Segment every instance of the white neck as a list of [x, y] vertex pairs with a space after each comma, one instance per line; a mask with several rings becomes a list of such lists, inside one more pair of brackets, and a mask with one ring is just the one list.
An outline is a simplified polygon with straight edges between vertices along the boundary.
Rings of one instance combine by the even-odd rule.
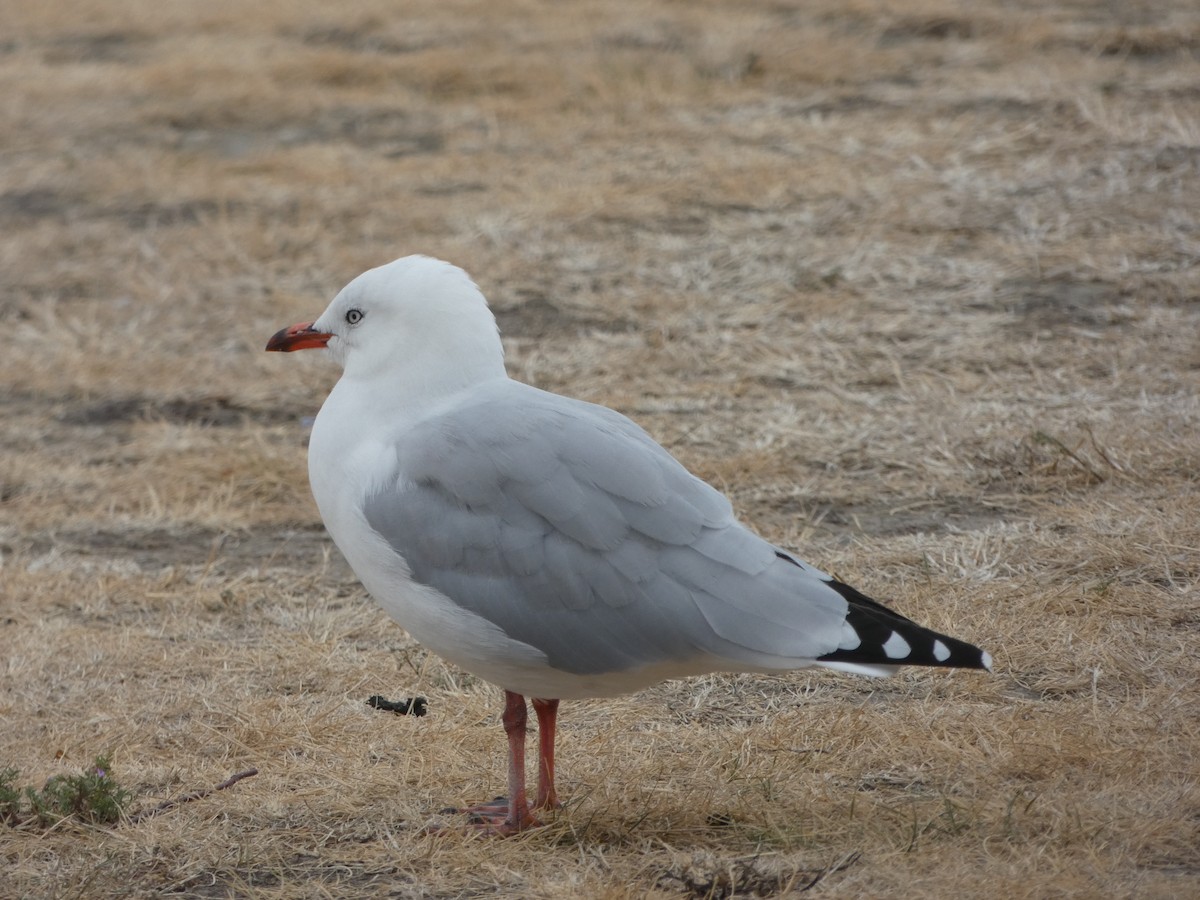
[[354, 384], [354, 394], [372, 410], [397, 412], [401, 409], [416, 409], [437, 404], [440, 400], [468, 389], [475, 385], [507, 376], [499, 337], [494, 331], [468, 343], [460, 336], [452, 358], [447, 355], [447, 344], [433, 339], [417, 347], [406, 346], [403, 358], [374, 359], [370, 357], [349, 359], [337, 386], [346, 392]]

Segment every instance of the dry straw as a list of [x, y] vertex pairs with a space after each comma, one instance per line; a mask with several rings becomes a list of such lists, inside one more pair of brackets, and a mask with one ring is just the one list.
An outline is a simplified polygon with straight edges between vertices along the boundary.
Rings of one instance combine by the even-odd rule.
[[[748, 4], [359, 3], [46, 3], [9, 8], [0, 48], [0, 376], [0, 760], [37, 785], [105, 753], [136, 799], [129, 818], [112, 830], [75, 823], [0, 830], [0, 896], [522, 897], [837, 896], [1183, 897], [1200, 893], [1200, 757], [1196, 590], [1200, 571], [1197, 213], [1200, 190], [1200, 15], [1190, 1], [1147, 5], [836, 2]], [[912, 672], [882, 683], [829, 675], [719, 676], [663, 685], [634, 697], [564, 706], [559, 754], [566, 807], [547, 828], [504, 842], [422, 831], [444, 806], [489, 798], [503, 786], [498, 692], [428, 656], [368, 602], [324, 536], [305, 484], [304, 428], [334, 373], [260, 352], [274, 329], [312, 313], [358, 271], [408, 252], [433, 252], [469, 268], [495, 303], [515, 376], [627, 411], [734, 502], [762, 533], [929, 625], [978, 641], [997, 657], [996, 676]], [[427, 717], [390, 716], [363, 701], [422, 694]], [[260, 773], [218, 792], [163, 808], [254, 766]]]

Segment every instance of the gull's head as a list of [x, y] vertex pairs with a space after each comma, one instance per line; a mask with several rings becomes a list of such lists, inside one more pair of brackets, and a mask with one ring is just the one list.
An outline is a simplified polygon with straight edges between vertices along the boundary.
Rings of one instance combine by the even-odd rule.
[[477, 378], [504, 373], [503, 353], [495, 320], [480, 290], [460, 267], [425, 256], [407, 256], [363, 273], [343, 288], [317, 320], [283, 329], [271, 338], [265, 349], [285, 351], [323, 347], [349, 376], [369, 377], [392, 372], [418, 382], [441, 373], [466, 383]]

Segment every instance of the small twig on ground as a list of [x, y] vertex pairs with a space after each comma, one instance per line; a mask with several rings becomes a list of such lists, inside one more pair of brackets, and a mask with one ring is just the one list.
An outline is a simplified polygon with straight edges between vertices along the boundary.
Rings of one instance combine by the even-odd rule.
[[1098, 483], [1106, 481], [1105, 477], [1097, 471], [1090, 463], [1068, 447], [1064, 442], [1053, 436], [1039, 430], [1032, 435], [1036, 442], [1050, 445], [1055, 447], [1062, 453], [1077, 463], [1088, 475], [1092, 479]]
[[129, 823], [136, 823], [179, 806], [208, 796], [213, 793], [226, 789], [244, 779], [258, 774], [257, 768], [252, 768], [233, 775], [213, 788], [200, 790], [180, 797], [164, 801], [153, 807], [137, 812], [129, 817]]
[[1110, 458], [1104, 447], [1100, 444], [1090, 426], [1084, 425], [1083, 430], [1088, 434], [1092, 447], [1105, 463], [1115, 471], [1122, 475], [1128, 474], [1123, 467], [1119, 465]]

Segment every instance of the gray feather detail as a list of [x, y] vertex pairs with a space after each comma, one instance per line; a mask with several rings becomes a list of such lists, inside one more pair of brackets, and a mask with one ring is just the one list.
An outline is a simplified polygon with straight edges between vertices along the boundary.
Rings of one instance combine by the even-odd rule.
[[710, 560], [732, 567], [746, 574], [755, 575], [761, 573], [777, 561], [776, 549], [766, 541], [741, 527], [730, 527], [719, 530], [708, 528], [691, 544], [692, 548]]
[[646, 583], [660, 575], [658, 547], [641, 538], [626, 540], [621, 546], [608, 553], [606, 557], [610, 565], [626, 578], [637, 583]]
[[488, 574], [501, 574], [509, 572], [519, 578], [532, 577], [545, 566], [545, 534], [537, 531], [517, 531], [513, 529], [506, 529], [498, 547], [499, 559], [495, 561], [495, 571], [488, 571]]
[[682, 499], [673, 496], [664, 504], [653, 506], [645, 506], [632, 501], [618, 500], [617, 504], [629, 525], [639, 533], [654, 540], [670, 545], [687, 545], [696, 540], [704, 527], [704, 521], [695, 508]]
[[499, 443], [494, 449], [493, 461], [499, 475], [514, 482], [526, 484], [539, 484], [558, 475], [563, 466], [553, 445], [529, 440], [514, 439], [511, 443]]
[[539, 484], [520, 482], [509, 485], [511, 496], [531, 511], [535, 511], [559, 531], [582, 544], [593, 549], [612, 550], [620, 544], [629, 532], [630, 527], [621, 511], [608, 494], [593, 486], [583, 486], [572, 474], [568, 467], [562, 465], [551, 479]]
[[573, 419], [563, 428], [558, 457], [568, 460], [575, 476], [615, 497], [633, 501], [644, 506], [658, 506], [666, 503], [672, 493], [668, 486], [661, 458], [658, 465], [628, 467], [631, 451], [630, 439], [640, 430], [628, 420], [601, 407], [589, 407], [592, 412], [600, 410], [609, 415], [595, 415], [590, 429], [578, 429]]

